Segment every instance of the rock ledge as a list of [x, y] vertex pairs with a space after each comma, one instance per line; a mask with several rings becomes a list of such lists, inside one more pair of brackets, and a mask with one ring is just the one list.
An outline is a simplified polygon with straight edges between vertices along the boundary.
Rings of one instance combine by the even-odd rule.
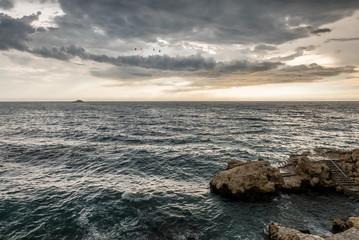
[[[277, 223], [272, 222], [268, 224], [269, 230], [269, 239], [272, 240], [359, 240], [359, 217], [351, 217], [345, 222], [350, 222], [352, 226], [331, 236], [320, 236], [302, 232], [298, 230], [290, 228], [285, 227]], [[333, 227], [334, 225], [337, 220], [333, 220]]]
[[[284, 192], [291, 193], [302, 192], [311, 189], [323, 191], [332, 191], [343, 192], [348, 195], [359, 197], [359, 180], [357, 181], [356, 176], [359, 176], [359, 150], [343, 151], [345, 150], [315, 150], [311, 152], [306, 152], [299, 154], [291, 154], [287, 163], [276, 167], [271, 166], [269, 162], [261, 159], [257, 161], [249, 161], [245, 162], [237, 160], [232, 160], [228, 162], [227, 169], [219, 173], [211, 180], [210, 185], [213, 192], [240, 200], [261, 200], [278, 195]], [[326, 160], [329, 154], [338, 160], [335, 162]], [[337, 166], [342, 167], [343, 171], [332, 166], [329, 164], [337, 164]], [[348, 176], [342, 177], [340, 172], [345, 172]]]

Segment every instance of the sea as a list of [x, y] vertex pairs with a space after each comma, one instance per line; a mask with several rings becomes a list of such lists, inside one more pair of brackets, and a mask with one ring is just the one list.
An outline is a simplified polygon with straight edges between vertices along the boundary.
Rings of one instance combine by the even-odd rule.
[[62, 102], [0, 102], [0, 239], [8, 240], [23, 239], [123, 239], [127, 240], [164, 239], [184, 240], [189, 239], [247, 240], [268, 239], [268, 223], [274, 221], [286, 226], [301, 229], [306, 229], [315, 234], [330, 235], [331, 222], [335, 218], [346, 218], [359, 215], [359, 202], [339, 194], [310, 192], [299, 194], [285, 194], [270, 201], [240, 202], [211, 193], [209, 182], [218, 172], [225, 169], [228, 161], [234, 159], [247, 161], [261, 158], [275, 164], [286, 161], [290, 153], [312, 150], [316, 148], [333, 149], [350, 149], [359, 148], [359, 102], [86, 102], [82, 103]]

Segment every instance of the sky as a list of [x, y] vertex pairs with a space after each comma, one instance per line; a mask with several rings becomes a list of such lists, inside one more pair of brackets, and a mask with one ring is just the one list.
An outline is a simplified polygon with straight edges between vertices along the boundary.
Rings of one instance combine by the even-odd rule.
[[359, 100], [359, 0], [353, 0], [190, 0], [0, 0], [0, 101], [63, 101], [81, 99], [87, 101], [259, 101], [346, 100]]

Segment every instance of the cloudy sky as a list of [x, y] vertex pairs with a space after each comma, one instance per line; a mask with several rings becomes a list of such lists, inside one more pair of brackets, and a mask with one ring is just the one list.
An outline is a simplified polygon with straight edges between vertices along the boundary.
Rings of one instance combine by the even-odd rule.
[[277, 0], [71, 0], [0, 0], [0, 100], [72, 100], [76, 99], [109, 101], [124, 100], [359, 100], [359, 0], [303, 0], [299, 1]]

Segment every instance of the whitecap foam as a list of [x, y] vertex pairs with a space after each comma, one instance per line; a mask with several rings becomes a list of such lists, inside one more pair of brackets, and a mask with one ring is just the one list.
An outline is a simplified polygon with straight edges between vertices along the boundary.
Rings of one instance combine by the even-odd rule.
[[153, 197], [151, 196], [153, 195], [144, 193], [136, 192], [124, 192], [121, 197], [123, 199], [132, 202], [139, 202], [148, 201]]

